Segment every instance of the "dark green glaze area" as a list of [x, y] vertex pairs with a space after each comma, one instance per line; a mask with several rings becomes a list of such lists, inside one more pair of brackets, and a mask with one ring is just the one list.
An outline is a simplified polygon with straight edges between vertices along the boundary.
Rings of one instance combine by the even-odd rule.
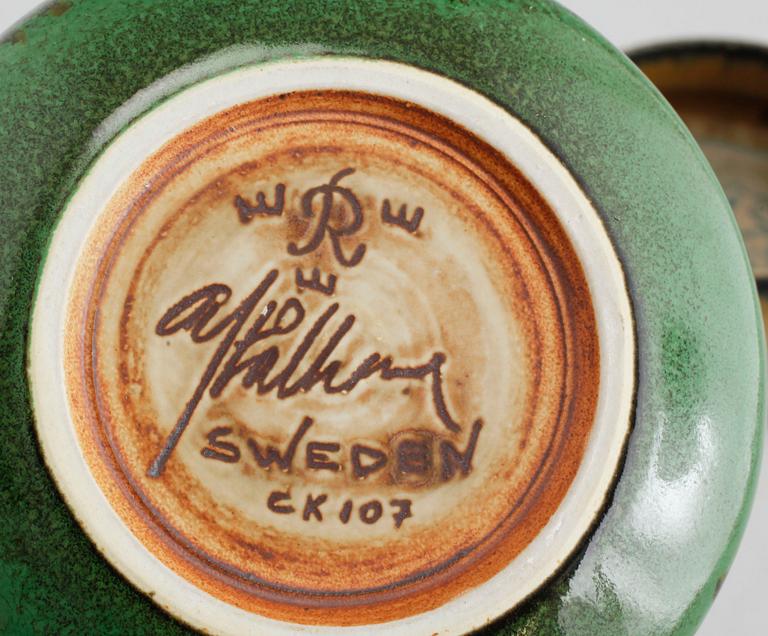
[[[588, 544], [560, 575], [510, 617], [485, 631], [519, 636], [539, 634], [690, 634], [695, 630], [732, 558], [747, 517], [761, 445], [764, 414], [762, 334], [748, 262], [725, 197], [690, 135], [668, 105], [624, 57], [568, 12], [549, 2], [416, 0], [76, 0], [56, 3], [0, 43], [0, 516], [0, 632], [10, 634], [173, 634], [187, 631], [129, 586], [97, 553], [65, 506], [45, 468], [36, 441], [25, 371], [26, 338], [36, 281], [52, 231], [69, 195], [110, 137], [158, 100], [213, 74], [258, 61], [322, 54], [352, 55], [401, 61], [451, 77], [493, 99], [526, 122], [574, 173], [596, 205], [624, 262], [636, 315], [639, 343], [637, 414], [623, 473], [609, 508]], [[186, 69], [98, 128], [135, 94], [182, 67]]]

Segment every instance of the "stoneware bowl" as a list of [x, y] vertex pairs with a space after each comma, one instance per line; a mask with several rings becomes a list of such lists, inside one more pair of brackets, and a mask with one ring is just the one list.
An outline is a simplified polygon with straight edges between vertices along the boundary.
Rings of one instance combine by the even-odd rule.
[[764, 347], [753, 278], [727, 200], [695, 142], [669, 105], [629, 61], [571, 14], [551, 2], [174, 0], [78, 0], [54, 3], [6, 35], [0, 46], [0, 318], [1, 475], [0, 628], [9, 633], [426, 634], [686, 634], [694, 632], [731, 563], [751, 502], [764, 418]]
[[764, 286], [768, 279], [768, 49], [754, 45], [705, 41], [662, 44], [633, 53], [632, 58], [668, 99], [694, 135], [714, 169], [729, 199], [742, 232], [758, 284]]

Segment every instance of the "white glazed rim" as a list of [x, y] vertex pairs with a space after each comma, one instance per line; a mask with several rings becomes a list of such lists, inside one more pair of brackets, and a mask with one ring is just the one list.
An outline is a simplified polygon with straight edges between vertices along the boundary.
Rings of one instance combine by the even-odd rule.
[[[121, 133], [98, 159], [66, 207], [52, 239], [40, 281], [32, 321], [28, 371], [37, 429], [46, 462], [67, 502], [99, 550], [131, 582], [169, 612], [200, 630], [235, 635], [263, 630], [276, 634], [302, 633], [309, 634], [459, 634], [478, 629], [516, 606], [556, 573], [582, 541], [598, 515], [614, 480], [630, 425], [635, 379], [635, 348], [633, 320], [622, 267], [598, 215], [574, 179], [554, 154], [519, 120], [483, 96], [447, 78], [403, 64], [344, 57], [327, 57], [275, 62], [235, 70], [189, 88], [155, 108]], [[168, 141], [203, 119], [242, 103], [294, 90], [358, 90], [416, 103], [459, 124], [503, 153], [526, 177], [552, 207], [570, 239], [585, 272], [595, 311], [601, 355], [600, 386], [595, 421], [584, 457], [568, 493], [548, 523], [520, 555], [494, 577], [431, 611], [381, 624], [350, 627], [301, 625], [274, 620], [237, 608], [199, 589], [163, 564], [140, 543], [114, 511], [91, 474], [79, 447], [65, 386], [63, 347], [69, 291], [85, 239], [109, 200], [128, 176]]]

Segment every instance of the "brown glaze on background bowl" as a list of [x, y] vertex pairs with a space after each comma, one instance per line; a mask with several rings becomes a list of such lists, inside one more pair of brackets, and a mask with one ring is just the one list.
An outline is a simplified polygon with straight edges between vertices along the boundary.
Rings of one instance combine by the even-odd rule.
[[453, 123], [412, 104], [360, 93], [325, 91], [282, 95], [239, 106], [198, 124], [150, 158], [112, 199], [82, 253], [69, 308], [70, 331], [65, 342], [68, 393], [80, 442], [95, 478], [125, 523], [152, 553], [195, 585], [232, 604], [270, 617], [306, 624], [363, 624], [396, 619], [430, 610], [498, 573], [538, 535], [562, 501], [578, 469], [596, 412], [600, 357], [593, 308], [583, 270], [552, 209], [504, 157]]

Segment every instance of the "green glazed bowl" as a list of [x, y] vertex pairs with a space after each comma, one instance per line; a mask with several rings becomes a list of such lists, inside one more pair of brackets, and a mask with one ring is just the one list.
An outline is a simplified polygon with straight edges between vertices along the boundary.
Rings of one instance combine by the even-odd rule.
[[[488, 634], [693, 634], [728, 572], [752, 502], [764, 426], [764, 343], [754, 281], [730, 206], [702, 153], [672, 108], [620, 51], [552, 1], [72, 0], [53, 3], [0, 39], [0, 632], [10, 634], [190, 634], [195, 629], [217, 633], [461, 633], [481, 629]], [[297, 263], [295, 298], [285, 302], [301, 318], [324, 296], [355, 304], [359, 324], [390, 315], [416, 316], [380, 332], [393, 336], [432, 326], [429, 363], [415, 336], [407, 364], [382, 350], [337, 395], [319, 354], [295, 392], [304, 418], [280, 423], [295, 443], [298, 464], [270, 466], [248, 426], [212, 422], [216, 396], [239, 381], [261, 404], [285, 410], [293, 394], [285, 377], [277, 400], [255, 366], [250, 383], [193, 348], [252, 316], [272, 315], [244, 302], [208, 339], [201, 334], [232, 294], [293, 284], [284, 263]], [[200, 172], [220, 174], [183, 203], [185, 211], [227, 210], [229, 226], [142, 220], [175, 205], [167, 174], [200, 148]], [[394, 403], [422, 405], [419, 423], [389, 427], [379, 439], [369, 418], [385, 417]], [[116, 340], [138, 353], [153, 381], [133, 386]], [[519, 413], [536, 423], [520, 442], [495, 413]], [[148, 404], [182, 413], [174, 427], [142, 419]], [[365, 432], [323, 426], [347, 405]], [[180, 498], [180, 480], [210, 486], [213, 499]], [[246, 228], [261, 251], [248, 251], [219, 228]], [[146, 280], [131, 260], [151, 234]], [[364, 382], [382, 392], [400, 388], [366, 407]], [[503, 515], [514, 487], [526, 488], [518, 508]], [[235, 133], [258, 127], [246, 146], [236, 146]], [[207, 160], [227, 138], [232, 155]], [[500, 519], [485, 539], [474, 541], [484, 524]], [[272, 242], [288, 215], [288, 239]], [[250, 289], [235, 269], [248, 261]], [[223, 350], [236, 366], [235, 336]], [[277, 318], [271, 338], [291, 332]], [[89, 429], [90, 398], [100, 423]], [[428, 272], [404, 283], [402, 272]]]

